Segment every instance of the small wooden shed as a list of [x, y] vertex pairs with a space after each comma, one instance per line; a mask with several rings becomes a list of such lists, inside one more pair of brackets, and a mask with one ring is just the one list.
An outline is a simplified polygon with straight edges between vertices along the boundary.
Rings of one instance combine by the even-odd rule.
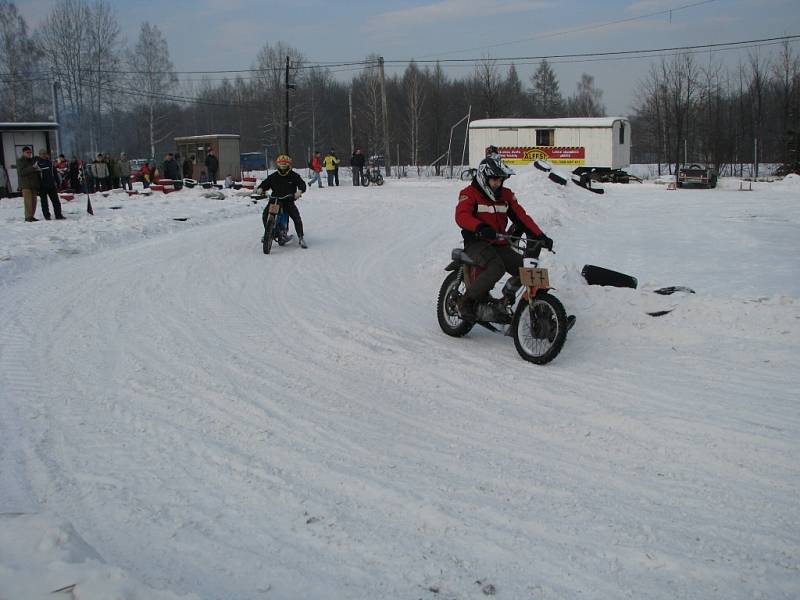
[[5, 122], [0, 124], [0, 162], [4, 167], [9, 179], [9, 191], [14, 192], [18, 191], [18, 176], [16, 170], [16, 161], [21, 156], [23, 147], [28, 146], [32, 148], [35, 157], [41, 149], [46, 149], [53, 159], [58, 158], [54, 154], [57, 150], [57, 133], [59, 126], [56, 122]]
[[240, 136], [235, 134], [210, 134], [197, 136], [178, 137], [174, 138], [177, 150], [180, 154], [182, 163], [185, 158], [194, 155], [193, 179], [199, 180], [202, 172], [206, 171], [205, 160], [209, 150], [213, 149], [219, 161], [219, 170], [216, 177], [223, 179], [230, 174], [237, 181], [241, 179], [240, 156]]
[[577, 171], [595, 169], [622, 169], [630, 165], [631, 132], [628, 120], [621, 117], [598, 117], [594, 118], [564, 118], [542, 119], [511, 118], [507, 119], [485, 119], [472, 121], [469, 126], [469, 151], [470, 165], [475, 166], [484, 158], [487, 146], [496, 146], [506, 162], [513, 164], [527, 164], [537, 160], [545, 160], [555, 165], [569, 166]]

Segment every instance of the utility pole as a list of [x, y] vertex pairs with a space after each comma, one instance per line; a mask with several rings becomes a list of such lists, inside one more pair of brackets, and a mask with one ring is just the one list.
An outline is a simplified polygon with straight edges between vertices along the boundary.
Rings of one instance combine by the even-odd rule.
[[289, 136], [290, 124], [289, 117], [290, 113], [289, 106], [289, 92], [290, 88], [289, 79], [289, 69], [290, 61], [289, 56], [286, 57], [285, 78], [285, 126], [284, 149], [285, 154], [289, 155]]
[[390, 169], [390, 150], [388, 134], [388, 112], [385, 85], [384, 60], [383, 57], [379, 57], [380, 78], [381, 100], [382, 104], [384, 151], [386, 175], [388, 176], [391, 174]]
[[355, 151], [354, 143], [353, 120], [352, 88], [352, 85], [348, 92], [349, 115], [350, 133], [350, 149], [351, 155]]
[[58, 106], [58, 101], [57, 90], [59, 83], [53, 76], [52, 87], [52, 95], [53, 117], [54, 121], [57, 125], [55, 132], [55, 137], [56, 149], [55, 154], [56, 158], [61, 152], [60, 137], [60, 128]]

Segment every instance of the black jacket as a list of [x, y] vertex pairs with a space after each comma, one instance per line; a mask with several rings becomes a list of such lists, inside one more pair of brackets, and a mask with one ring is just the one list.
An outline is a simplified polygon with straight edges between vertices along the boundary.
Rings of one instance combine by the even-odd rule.
[[48, 159], [37, 158], [36, 162], [41, 170], [40, 173], [41, 180], [40, 187], [40, 191], [50, 191], [58, 188], [59, 178], [55, 168], [51, 161]]
[[173, 159], [164, 160], [162, 172], [165, 179], [180, 180], [181, 178], [181, 173], [180, 168], [176, 160]]
[[365, 166], [365, 157], [363, 153], [353, 153], [351, 160], [351, 164], [353, 167], [362, 168]]
[[205, 164], [209, 172], [210, 173], [214, 173], [218, 172], [219, 166], [219, 161], [217, 155], [208, 155], [205, 160]]
[[259, 184], [258, 189], [262, 190], [265, 194], [267, 190], [272, 190], [272, 194], [277, 197], [281, 197], [293, 194], [300, 189], [301, 193], [306, 191], [306, 183], [300, 175], [291, 169], [285, 176], [276, 171], [271, 174]]

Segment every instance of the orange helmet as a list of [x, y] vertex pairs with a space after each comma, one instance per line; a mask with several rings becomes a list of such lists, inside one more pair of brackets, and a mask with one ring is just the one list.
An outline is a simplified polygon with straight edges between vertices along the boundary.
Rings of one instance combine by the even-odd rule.
[[293, 163], [292, 158], [285, 154], [280, 154], [275, 160], [276, 167], [279, 173], [283, 175], [289, 172], [292, 167]]

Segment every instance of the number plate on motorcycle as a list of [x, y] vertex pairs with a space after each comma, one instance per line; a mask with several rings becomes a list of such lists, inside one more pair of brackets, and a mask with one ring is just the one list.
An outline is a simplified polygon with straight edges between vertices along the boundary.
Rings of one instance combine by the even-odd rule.
[[279, 203], [275, 202], [270, 204], [268, 212], [273, 215], [278, 213], [280, 209]]
[[520, 270], [520, 279], [522, 284], [527, 287], [545, 288], [549, 288], [549, 277], [547, 269], [541, 268], [530, 268], [522, 267]]

